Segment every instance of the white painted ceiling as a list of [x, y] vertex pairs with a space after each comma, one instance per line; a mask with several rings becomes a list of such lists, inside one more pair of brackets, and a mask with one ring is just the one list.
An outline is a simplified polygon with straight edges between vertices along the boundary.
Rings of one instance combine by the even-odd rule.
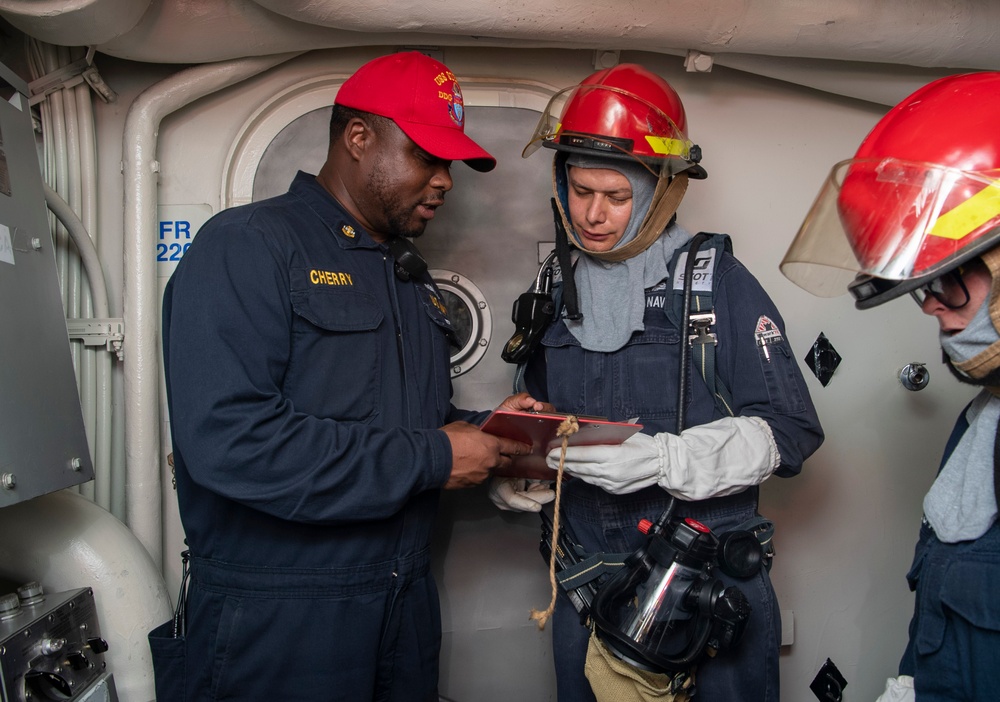
[[135, 61], [190, 64], [313, 49], [374, 45], [405, 46], [474, 46], [645, 51], [685, 56], [692, 51], [708, 55], [698, 66], [723, 65], [883, 104], [893, 104], [920, 85], [939, 76], [967, 70], [1000, 70], [1000, 2], [989, 0], [620, 0], [376, 0], [347, 2], [340, 0], [0, 0], [0, 15], [18, 29], [41, 41], [64, 46], [93, 46], [98, 52]]

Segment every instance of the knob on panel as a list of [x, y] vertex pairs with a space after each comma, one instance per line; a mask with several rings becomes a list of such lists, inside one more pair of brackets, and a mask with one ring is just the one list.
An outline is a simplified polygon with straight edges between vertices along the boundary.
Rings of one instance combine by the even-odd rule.
[[60, 675], [48, 672], [32, 670], [25, 674], [24, 679], [26, 688], [42, 699], [55, 701], [71, 699], [72, 695], [72, 689], [68, 682]]
[[20, 611], [20, 601], [18, 597], [14, 592], [6, 595], [0, 596], [0, 621], [8, 620], [18, 615]]

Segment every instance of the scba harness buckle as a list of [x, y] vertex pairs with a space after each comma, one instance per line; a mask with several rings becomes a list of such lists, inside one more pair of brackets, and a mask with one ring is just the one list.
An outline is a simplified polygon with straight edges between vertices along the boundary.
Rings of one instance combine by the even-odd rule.
[[717, 336], [714, 332], [710, 331], [716, 323], [716, 317], [714, 312], [710, 311], [705, 313], [689, 313], [689, 331], [688, 340], [690, 345], [712, 344], [713, 346], [718, 344]]

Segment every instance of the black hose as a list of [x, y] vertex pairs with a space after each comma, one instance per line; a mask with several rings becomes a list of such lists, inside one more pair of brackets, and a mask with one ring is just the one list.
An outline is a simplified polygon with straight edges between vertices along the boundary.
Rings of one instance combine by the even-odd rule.
[[697, 253], [702, 243], [711, 236], [704, 232], [700, 232], [693, 237], [689, 246], [684, 275], [682, 316], [680, 334], [680, 363], [678, 389], [678, 399], [676, 432], [679, 436], [684, 428], [685, 422], [686, 408], [684, 400], [686, 394], [688, 374], [689, 352], [688, 329], [690, 317], [690, 306], [693, 272]]

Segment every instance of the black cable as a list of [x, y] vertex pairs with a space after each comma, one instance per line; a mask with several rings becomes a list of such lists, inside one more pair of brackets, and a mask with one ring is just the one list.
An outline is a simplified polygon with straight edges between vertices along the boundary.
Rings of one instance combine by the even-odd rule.
[[187, 596], [187, 589], [190, 573], [190, 551], [186, 550], [181, 553], [182, 559], [182, 578], [178, 594], [176, 607], [173, 619], [173, 637], [178, 638], [186, 635], [186, 618]]
[[676, 433], [680, 435], [684, 428], [686, 411], [684, 399], [686, 394], [687, 384], [689, 351], [688, 328], [690, 321], [690, 305], [693, 273], [697, 252], [704, 241], [711, 237], [706, 232], [700, 232], [693, 237], [689, 247], [685, 267], [683, 289], [683, 304], [680, 334], [681, 335], [680, 364], [678, 388], [678, 400]]

